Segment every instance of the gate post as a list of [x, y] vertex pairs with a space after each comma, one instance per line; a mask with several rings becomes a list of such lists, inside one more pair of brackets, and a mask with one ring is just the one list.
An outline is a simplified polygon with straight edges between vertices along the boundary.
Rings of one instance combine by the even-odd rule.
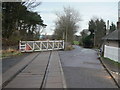
[[19, 42], [19, 51], [21, 51], [21, 39]]
[[55, 41], [53, 41], [53, 45], [52, 49], [54, 50], [54, 47]]
[[62, 41], [63, 43], [63, 50], [64, 48], [64, 40]]
[[48, 45], [49, 41], [47, 39], [47, 51], [48, 49]]

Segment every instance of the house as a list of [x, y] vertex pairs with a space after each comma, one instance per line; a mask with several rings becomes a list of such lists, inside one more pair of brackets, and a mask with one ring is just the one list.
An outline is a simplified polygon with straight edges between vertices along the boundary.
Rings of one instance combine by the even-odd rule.
[[81, 31], [87, 35], [90, 35], [90, 31], [87, 29], [83, 29], [83, 31]]
[[120, 62], [120, 1], [118, 4], [118, 19], [117, 26], [117, 30], [116, 30], [111, 33], [110, 33], [101, 39], [104, 41], [103, 44], [103, 53], [104, 57], [108, 58], [117, 62]]
[[104, 41], [103, 45], [104, 57], [108, 58], [117, 62], [120, 62], [120, 54], [119, 56], [120, 52], [120, 29], [118, 29], [116, 30], [102, 38], [103, 42]]
[[117, 62], [120, 62], [120, 54], [119, 56], [120, 52], [120, 30], [116, 29], [118, 30], [116, 30], [102, 38], [103, 42], [104, 41], [103, 45], [104, 47], [103, 46], [104, 53], [104, 57], [108, 58]]
[[120, 48], [120, 30], [116, 29], [118, 30], [116, 30], [102, 38], [105, 42], [103, 43], [108, 46], [116, 47]]

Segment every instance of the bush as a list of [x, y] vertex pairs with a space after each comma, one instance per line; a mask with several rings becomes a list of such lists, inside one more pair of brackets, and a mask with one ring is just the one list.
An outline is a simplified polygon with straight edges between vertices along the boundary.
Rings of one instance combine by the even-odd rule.
[[73, 41], [74, 46], [75, 45], [79, 45], [79, 41]]
[[85, 48], [92, 48], [93, 47], [93, 43], [90, 36], [86, 36], [86, 37], [82, 39], [83, 45]]
[[66, 50], [73, 50], [74, 49], [72, 45], [68, 45], [66, 48]]

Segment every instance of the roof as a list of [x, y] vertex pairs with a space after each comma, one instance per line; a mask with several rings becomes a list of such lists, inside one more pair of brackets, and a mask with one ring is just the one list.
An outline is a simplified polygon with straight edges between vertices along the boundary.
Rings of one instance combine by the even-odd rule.
[[83, 32], [88, 35], [90, 34], [90, 31], [87, 29], [83, 29]]
[[120, 30], [116, 30], [111, 33], [102, 38], [102, 40], [116, 40], [116, 41], [120, 40]]

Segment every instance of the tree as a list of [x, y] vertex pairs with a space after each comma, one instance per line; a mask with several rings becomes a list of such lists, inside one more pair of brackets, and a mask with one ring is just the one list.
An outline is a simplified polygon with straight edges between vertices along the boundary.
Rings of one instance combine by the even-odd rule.
[[10, 44], [14, 42], [14, 41], [17, 42], [20, 40], [31, 40], [38, 39], [40, 38], [35, 38], [39, 36], [40, 29], [37, 28], [39, 27], [43, 27], [47, 26], [43, 23], [43, 20], [42, 20], [40, 15], [36, 12], [34, 12], [31, 10], [29, 9], [32, 9], [40, 4], [37, 3], [37, 4], [32, 1], [31, 3], [29, 0], [25, 2], [3, 2], [2, 5], [2, 35], [4, 40], [3, 41], [4, 44], [5, 40], [10, 41], [12, 42], [7, 44]]
[[87, 36], [83, 38], [82, 37], [83, 46], [86, 48], [92, 48], [93, 47], [93, 43], [91, 39], [91, 36], [89, 35]]
[[110, 26], [110, 29], [109, 33], [110, 33], [116, 30], [116, 25], [112, 22]]
[[87, 30], [89, 29], [84, 29], [81, 33], [82, 38], [81, 42], [82, 40], [82, 45], [87, 48], [89, 48], [93, 47], [93, 43], [92, 38], [90, 31]]
[[68, 42], [72, 42], [74, 37], [74, 34], [78, 31], [76, 30], [80, 27], [77, 25], [80, 20], [80, 17], [78, 12], [74, 9], [70, 7], [66, 7], [68, 8], [64, 8], [64, 11], [58, 14], [56, 14], [58, 18], [57, 19], [55, 22], [55, 26], [54, 35], [56, 38], [57, 39], [63, 39], [64, 36], [65, 41]]
[[90, 31], [92, 36], [94, 36], [94, 34], [96, 27], [95, 21], [91, 19], [91, 21], [89, 21], [89, 31]]
[[37, 2], [36, 0], [27, 0], [24, 2], [21, 3], [26, 6], [28, 10], [32, 10], [41, 4], [41, 2]]
[[106, 25], [103, 19], [99, 19], [93, 20], [92, 18], [89, 22], [89, 31], [92, 33], [90, 35], [95, 47], [100, 47], [102, 43], [102, 39], [101, 41], [102, 37], [104, 37], [106, 33]]

